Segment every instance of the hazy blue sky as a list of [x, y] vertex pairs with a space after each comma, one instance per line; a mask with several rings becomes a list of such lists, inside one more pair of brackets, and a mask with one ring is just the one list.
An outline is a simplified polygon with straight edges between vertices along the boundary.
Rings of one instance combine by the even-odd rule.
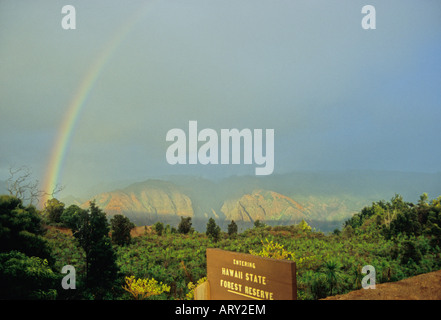
[[[67, 109], [84, 77], [116, 33], [141, 11], [142, 17], [122, 40], [102, 70], [86, 101], [67, 152], [60, 183], [70, 192], [104, 181], [127, 179], [141, 180], [158, 175], [190, 173], [204, 176], [238, 174], [254, 174], [255, 165], [241, 166], [171, 166], [166, 161], [166, 132], [173, 128], [188, 129], [188, 120], [197, 120], [200, 128], [271, 128], [275, 130], [275, 173], [302, 170], [346, 170], [363, 169], [436, 172], [441, 170], [441, 2], [437, 0], [362, 1], [346, 0], [331, 1], [279, 0], [106, 1], [28, 1], [0, 0], [0, 179], [7, 179], [9, 166], [29, 165], [37, 179], [43, 180], [51, 150]], [[61, 29], [61, 9], [66, 3], [76, 7], [77, 30]], [[366, 3], [376, 7], [376, 30], [361, 29], [362, 8]]]

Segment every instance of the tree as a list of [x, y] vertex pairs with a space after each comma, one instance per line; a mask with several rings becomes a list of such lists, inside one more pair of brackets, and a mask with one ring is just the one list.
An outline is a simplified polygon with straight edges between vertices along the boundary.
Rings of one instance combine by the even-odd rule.
[[340, 273], [340, 265], [334, 261], [328, 261], [324, 264], [324, 268], [325, 276], [327, 280], [330, 290], [330, 294], [332, 297], [333, 293], [333, 289], [336, 287], [341, 276]]
[[232, 220], [230, 224], [228, 226], [228, 233], [230, 237], [235, 237], [233, 236], [237, 235], [238, 229], [238, 227], [234, 220]]
[[36, 202], [38, 202], [38, 200], [42, 194], [44, 193], [38, 190], [38, 180], [30, 181], [31, 175], [32, 175], [28, 167], [23, 166], [19, 168], [10, 168], [9, 170], [10, 176], [6, 182], [7, 188], [9, 195], [20, 199], [25, 202], [29, 202], [31, 205]]
[[0, 252], [6, 252], [16, 250], [21, 252], [29, 256], [36, 256], [48, 260], [52, 265], [53, 261], [50, 249], [46, 241], [43, 237], [44, 231], [40, 216], [35, 207], [30, 205], [25, 208], [21, 199], [14, 197], [4, 195], [0, 197]]
[[61, 223], [65, 226], [73, 230], [78, 230], [80, 226], [82, 220], [86, 218], [83, 217], [88, 214], [87, 210], [83, 209], [76, 205], [72, 205], [70, 206], [64, 210], [60, 218]]
[[418, 202], [418, 205], [422, 206], [426, 206], [427, 205], [428, 195], [427, 193], [422, 193], [424, 194], [420, 195], [420, 198]]
[[351, 237], [355, 234], [353, 227], [349, 224], [345, 226], [342, 232], [342, 236], [346, 238], [350, 238]]
[[210, 218], [207, 224], [206, 230], [206, 234], [208, 237], [216, 242], [219, 240], [221, 230], [219, 226], [218, 226], [213, 218]]
[[154, 230], [155, 230], [157, 234], [161, 236], [162, 235], [164, 230], [164, 226], [163, 223], [158, 221], [154, 225]]
[[261, 228], [265, 227], [265, 223], [261, 222], [259, 219], [254, 222], [254, 227], [257, 228]]
[[98, 299], [103, 298], [105, 292], [112, 287], [117, 276], [118, 270], [116, 263], [116, 256], [112, 246], [109, 234], [109, 224], [107, 220], [106, 215], [102, 210], [97, 207], [94, 201], [90, 201], [90, 208], [83, 217], [78, 230], [73, 230], [73, 234], [85, 252], [86, 258], [86, 285]]
[[43, 237], [44, 231], [42, 227], [40, 215], [32, 204], [25, 207], [21, 199], [10, 196], [4, 195], [0, 197], [0, 299], [53, 299], [57, 296], [55, 281], [57, 277], [52, 270], [54, 262], [50, 248], [47, 242]]
[[57, 185], [50, 193], [38, 189], [39, 181], [37, 180], [31, 180], [32, 174], [30, 168], [23, 166], [19, 168], [9, 168], [10, 177], [6, 180], [6, 187], [9, 193], [9, 195], [20, 199], [25, 203], [31, 205], [37, 204], [42, 196], [48, 195], [53, 197], [56, 193], [60, 192], [63, 188]]
[[47, 260], [34, 256], [30, 257], [19, 251], [11, 251], [7, 253], [0, 253], [0, 299], [55, 299], [57, 295], [56, 287], [59, 285], [59, 276], [53, 272]]
[[300, 223], [299, 222], [298, 226], [303, 232], [310, 232], [312, 229], [304, 219], [302, 219]]
[[401, 260], [401, 264], [406, 264], [410, 262], [411, 260], [416, 263], [418, 264], [422, 258], [421, 252], [419, 251], [414, 242], [410, 240], [406, 240], [403, 244], [404, 244], [404, 248], [403, 253]]
[[178, 226], [178, 232], [182, 234], [186, 234], [190, 232], [192, 224], [191, 219], [191, 217], [181, 217], [181, 220]]
[[128, 218], [122, 215], [118, 214], [114, 216], [110, 220], [112, 232], [112, 240], [115, 244], [119, 245], [123, 245], [130, 244], [131, 240], [131, 236], [130, 232], [135, 226]]
[[46, 201], [44, 212], [48, 219], [50, 223], [60, 223], [61, 221], [61, 217], [64, 211], [65, 204], [61, 202], [57, 199], [56, 198], [52, 198]]
[[311, 270], [309, 270], [308, 272], [307, 270], [307, 275], [310, 280], [309, 282], [310, 284], [308, 289], [309, 289], [313, 298], [314, 299], [318, 300], [319, 299], [325, 298], [327, 295], [327, 289], [325, 276], [323, 273], [319, 272], [315, 272]]
[[390, 235], [397, 235], [401, 233], [409, 235], [414, 235], [419, 236], [422, 232], [422, 227], [418, 220], [418, 216], [415, 209], [412, 208], [398, 213], [396, 219], [390, 223]]
[[427, 216], [427, 222], [425, 228], [425, 234], [432, 237], [431, 242], [432, 247], [441, 246], [441, 196], [436, 199], [432, 200], [430, 210]]

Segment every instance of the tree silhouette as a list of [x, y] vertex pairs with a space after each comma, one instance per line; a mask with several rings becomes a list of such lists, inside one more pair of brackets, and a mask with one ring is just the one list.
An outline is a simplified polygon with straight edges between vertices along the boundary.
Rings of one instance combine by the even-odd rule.
[[210, 218], [207, 224], [206, 233], [206, 234], [208, 237], [216, 242], [219, 240], [221, 230], [219, 226], [218, 226], [213, 218]]
[[110, 221], [112, 232], [112, 240], [115, 244], [119, 245], [123, 245], [130, 244], [131, 240], [131, 236], [130, 232], [135, 226], [127, 217], [119, 214], [113, 216]]
[[181, 220], [178, 226], [178, 232], [182, 234], [186, 234], [190, 232], [192, 224], [191, 219], [191, 217], [181, 217]]
[[339, 272], [340, 267], [336, 262], [331, 260], [324, 263], [324, 271], [330, 290], [330, 294], [332, 297], [333, 293], [333, 289], [336, 288], [336, 287], [341, 276], [340, 275], [340, 270]]
[[97, 299], [103, 298], [105, 292], [112, 287], [116, 278], [118, 270], [116, 263], [116, 256], [111, 244], [111, 240], [109, 236], [109, 224], [107, 220], [106, 215], [102, 210], [97, 207], [94, 201], [90, 201], [90, 208], [85, 215], [82, 215], [82, 220], [78, 229], [72, 231], [75, 237], [84, 251], [86, 256], [86, 287], [94, 294]]
[[238, 229], [238, 227], [234, 220], [232, 220], [230, 224], [228, 226], [228, 233], [230, 237], [233, 236], [237, 235]]

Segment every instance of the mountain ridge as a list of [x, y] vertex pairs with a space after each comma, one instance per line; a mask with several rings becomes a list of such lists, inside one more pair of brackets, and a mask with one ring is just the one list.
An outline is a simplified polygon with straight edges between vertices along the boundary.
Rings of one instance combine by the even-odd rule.
[[[151, 179], [130, 184], [123, 188], [100, 193], [83, 201], [83, 208], [92, 199], [110, 215], [117, 214], [125, 214], [137, 225], [151, 224], [158, 221], [178, 223], [181, 216], [191, 216], [194, 221], [201, 220], [198, 225], [199, 229], [203, 229], [209, 217], [213, 217], [224, 229], [230, 220], [237, 219], [249, 225], [256, 220], [272, 223], [287, 224], [300, 219], [333, 223], [342, 222], [374, 201], [391, 199], [395, 194], [401, 194], [406, 200], [415, 201], [423, 191], [434, 197], [439, 196], [434, 192], [441, 189], [441, 174], [357, 171], [340, 173], [332, 172], [319, 173], [315, 172], [300, 172], [266, 177], [244, 176], [234, 176], [216, 181], [194, 176], [173, 176]], [[266, 211], [271, 212], [267, 216]]]

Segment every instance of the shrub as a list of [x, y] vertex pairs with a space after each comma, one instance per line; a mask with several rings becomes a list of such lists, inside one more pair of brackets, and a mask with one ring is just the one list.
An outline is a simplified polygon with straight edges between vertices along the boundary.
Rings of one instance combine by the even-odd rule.
[[165, 292], [170, 292], [170, 286], [160, 283], [153, 278], [149, 279], [142, 279], [140, 278], [136, 280], [134, 276], [130, 276], [125, 278], [126, 285], [122, 288], [133, 295], [134, 300], [143, 300], [155, 295], [159, 295]]
[[178, 226], [178, 232], [182, 234], [186, 234], [190, 232], [192, 224], [191, 219], [191, 217], [181, 217], [181, 220]]

